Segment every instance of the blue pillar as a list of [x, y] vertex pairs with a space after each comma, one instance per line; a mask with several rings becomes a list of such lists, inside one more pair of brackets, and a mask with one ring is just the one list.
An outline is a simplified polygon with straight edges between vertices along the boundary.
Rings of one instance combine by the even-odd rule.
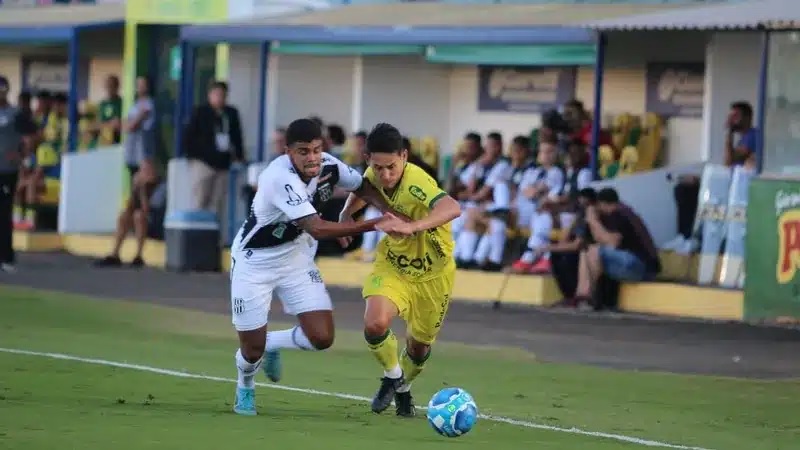
[[766, 115], [767, 103], [768, 76], [771, 32], [766, 30], [763, 34], [761, 62], [758, 89], [758, 113], [756, 120], [757, 136], [758, 136], [756, 148], [757, 156], [757, 169], [759, 173], [763, 170], [765, 144]]
[[187, 41], [181, 41], [180, 45], [181, 55], [181, 68], [179, 86], [179, 93], [175, 118], [175, 157], [182, 157], [184, 152], [183, 133], [186, 124], [191, 114], [193, 102], [195, 63], [196, 47]]
[[256, 161], [261, 162], [265, 160], [266, 137], [267, 123], [267, 89], [269, 62], [270, 42], [264, 42], [260, 45], [259, 64], [259, 92], [258, 129], [256, 155]]
[[598, 153], [602, 114], [602, 101], [605, 59], [605, 54], [607, 42], [606, 37], [603, 33], [598, 33], [596, 45], [596, 59], [594, 71], [594, 109], [592, 131], [591, 136], [590, 169], [594, 179], [598, 179]]
[[76, 151], [78, 145], [79, 121], [79, 113], [78, 109], [79, 101], [79, 71], [80, 67], [79, 42], [79, 28], [73, 28], [68, 44], [69, 91], [68, 94], [68, 115], [69, 129], [67, 151], [72, 152]]

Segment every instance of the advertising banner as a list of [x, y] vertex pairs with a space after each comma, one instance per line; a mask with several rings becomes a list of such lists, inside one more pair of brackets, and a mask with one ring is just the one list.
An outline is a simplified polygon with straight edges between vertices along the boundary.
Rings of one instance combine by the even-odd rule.
[[745, 305], [745, 320], [766, 320], [775, 321], [800, 319], [800, 180], [757, 178], [750, 182], [750, 195], [747, 211]]
[[698, 118], [702, 117], [704, 90], [704, 63], [648, 63], [646, 69], [646, 111], [658, 114], [663, 117], [693, 117]]
[[518, 67], [496, 66], [479, 66], [478, 99], [478, 110], [488, 112], [497, 111], [521, 113], [542, 113], [552, 109], [556, 109], [575, 97], [576, 81], [576, 67]]

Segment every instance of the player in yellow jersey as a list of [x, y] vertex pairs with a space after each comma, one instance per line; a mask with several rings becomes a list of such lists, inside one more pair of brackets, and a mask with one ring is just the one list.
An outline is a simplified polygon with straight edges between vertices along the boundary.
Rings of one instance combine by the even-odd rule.
[[[419, 375], [430, 355], [431, 347], [439, 332], [450, 302], [456, 269], [453, 254], [454, 243], [449, 223], [461, 214], [459, 203], [438, 187], [437, 182], [416, 165], [407, 162], [408, 149], [404, 148], [402, 134], [390, 124], [379, 124], [368, 135], [366, 144], [369, 166], [363, 177], [381, 192], [398, 217], [383, 224], [380, 229], [388, 234], [378, 244], [374, 268], [363, 286], [363, 296], [366, 300], [364, 335], [371, 352], [385, 371], [380, 386], [372, 402], [372, 410], [376, 413], [384, 412], [394, 399], [398, 416], [410, 417], [416, 414], [410, 390], [411, 383]], [[397, 316], [403, 318], [408, 326], [405, 350], [398, 356], [398, 340], [390, 328], [391, 320]], [[343, 221], [351, 220], [352, 214], [364, 206], [364, 201], [351, 194], [340, 216]]]

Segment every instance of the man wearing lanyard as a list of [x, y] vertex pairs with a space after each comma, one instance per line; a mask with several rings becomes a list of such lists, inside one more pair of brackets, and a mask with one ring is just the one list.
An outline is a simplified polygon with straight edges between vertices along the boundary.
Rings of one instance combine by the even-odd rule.
[[185, 153], [190, 161], [190, 168], [192, 180], [193, 209], [211, 211], [220, 214], [228, 182], [228, 173], [232, 164], [243, 160], [243, 140], [239, 113], [237, 109], [226, 104], [228, 87], [225, 82], [213, 81], [208, 89], [208, 103], [195, 108], [185, 132]]
[[14, 269], [13, 228], [12, 212], [22, 153], [22, 145], [29, 145], [29, 140], [25, 138], [36, 133], [36, 128], [30, 119], [30, 116], [20, 112], [8, 102], [10, 87], [8, 80], [0, 74], [0, 270], [11, 273]]

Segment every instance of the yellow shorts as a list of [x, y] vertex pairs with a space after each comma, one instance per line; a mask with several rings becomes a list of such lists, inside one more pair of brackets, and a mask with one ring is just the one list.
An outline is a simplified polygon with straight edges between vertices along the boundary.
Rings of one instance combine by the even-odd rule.
[[438, 277], [423, 282], [410, 282], [400, 277], [390, 268], [375, 267], [367, 279], [362, 290], [362, 295], [366, 299], [372, 296], [383, 296], [389, 298], [397, 307], [401, 318], [406, 321], [408, 328], [408, 334], [415, 340], [421, 343], [430, 345], [434, 342], [439, 332], [449, 306], [454, 285], [455, 269], [446, 270]]

